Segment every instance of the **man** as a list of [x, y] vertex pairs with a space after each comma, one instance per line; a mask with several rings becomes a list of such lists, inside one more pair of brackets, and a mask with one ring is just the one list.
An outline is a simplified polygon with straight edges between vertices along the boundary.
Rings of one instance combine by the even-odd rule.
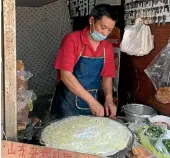
[[[52, 102], [51, 111], [51, 115], [58, 113], [58, 117], [72, 116], [77, 115], [87, 115], [104, 116], [105, 114], [110, 117], [115, 117], [117, 109], [113, 101], [112, 94], [113, 87], [112, 82], [112, 78], [115, 77], [115, 70], [113, 48], [112, 44], [106, 40], [107, 37], [111, 32], [115, 25], [117, 16], [111, 6], [104, 4], [94, 6], [89, 17], [89, 26], [81, 31], [76, 31], [66, 35], [61, 44], [61, 46], [57, 55], [54, 66], [58, 71], [59, 82], [57, 86], [55, 94]], [[104, 107], [97, 101], [98, 95], [98, 91], [101, 87], [104, 91], [105, 101]]]

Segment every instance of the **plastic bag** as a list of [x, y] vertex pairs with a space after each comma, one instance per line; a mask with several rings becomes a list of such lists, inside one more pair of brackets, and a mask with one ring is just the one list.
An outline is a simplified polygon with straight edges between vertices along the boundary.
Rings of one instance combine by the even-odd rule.
[[30, 100], [36, 100], [37, 98], [36, 94], [32, 91], [34, 90], [25, 90], [27, 91], [22, 91], [24, 92], [20, 95], [17, 95], [17, 100], [20, 101], [24, 101], [28, 102]]
[[23, 91], [28, 89], [28, 82], [27, 84], [28, 81], [33, 75], [31, 72], [22, 70], [18, 70], [17, 73], [17, 89], [18, 93], [22, 93]]
[[168, 150], [165, 145], [164, 142], [164, 141], [169, 140], [170, 140], [170, 131], [167, 131], [167, 133], [158, 139], [156, 143], [155, 142], [154, 146], [159, 152], [164, 153], [165, 153], [165, 154], [170, 156], [170, 152], [168, 152]]
[[[147, 129], [150, 127], [144, 127], [146, 128], [141, 128], [138, 132], [138, 136], [141, 144], [149, 150], [155, 155], [161, 158], [169, 158], [169, 153], [168, 155], [164, 148], [164, 145], [159, 141], [169, 138], [170, 135], [169, 130], [163, 128], [161, 129], [165, 130], [164, 134], [161, 134], [160, 137], [159, 137], [153, 141], [154, 140], [150, 137], [149, 137], [145, 134]], [[156, 132], [155, 130], [154, 132]]]
[[166, 47], [162, 49], [160, 53], [156, 56], [150, 64], [144, 71], [150, 79], [154, 86], [157, 91], [156, 95], [156, 99], [160, 102], [164, 104], [170, 103], [170, 68], [170, 42]]
[[24, 92], [22, 96], [21, 95], [19, 99], [18, 97], [17, 104], [17, 108], [19, 112], [20, 109], [24, 109], [27, 105], [28, 106], [29, 103], [37, 99], [37, 98], [34, 92], [32, 91], [34, 90], [28, 90]]
[[157, 89], [160, 87], [170, 86], [170, 42], [166, 47], [162, 49], [160, 53], [155, 57], [148, 67], [144, 70], [145, 72], [152, 82], [156, 90]]
[[18, 98], [17, 103], [17, 122], [20, 123], [24, 123], [26, 124], [28, 120], [28, 115], [30, 110], [31, 112], [33, 108], [33, 104], [32, 102], [37, 98], [34, 92], [32, 91], [34, 90], [26, 90], [28, 91], [24, 91], [22, 96], [18, 96], [21, 98]]
[[121, 51], [122, 51], [130, 55], [142, 56], [148, 54], [154, 48], [153, 41], [153, 36], [151, 34], [150, 27], [146, 25], [142, 24], [141, 19], [137, 19], [136, 22], [136, 24], [132, 26], [126, 26], [122, 42], [121, 43]]
[[18, 109], [17, 112], [17, 123], [20, 123], [27, 124], [28, 121], [29, 109], [26, 103], [24, 101], [23, 104], [25, 104], [25, 108], [22, 109]]

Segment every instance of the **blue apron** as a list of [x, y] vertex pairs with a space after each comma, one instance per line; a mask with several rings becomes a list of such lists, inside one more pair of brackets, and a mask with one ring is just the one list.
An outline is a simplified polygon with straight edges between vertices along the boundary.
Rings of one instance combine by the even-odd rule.
[[[83, 47], [83, 48], [78, 59], [76, 64], [75, 65], [73, 72], [74, 75], [83, 87], [97, 100], [98, 98], [98, 91], [101, 85], [101, 73], [104, 65], [105, 59], [105, 46], [103, 49], [103, 56], [101, 57], [91, 57], [83, 56], [84, 48], [86, 47]], [[86, 115], [92, 115], [92, 113], [87, 103], [83, 100], [70, 91], [64, 84], [62, 81], [59, 81], [58, 85], [57, 85], [55, 93], [53, 98], [50, 113], [51, 111], [51, 116], [55, 116], [55, 118], [60, 118], [69, 116]]]

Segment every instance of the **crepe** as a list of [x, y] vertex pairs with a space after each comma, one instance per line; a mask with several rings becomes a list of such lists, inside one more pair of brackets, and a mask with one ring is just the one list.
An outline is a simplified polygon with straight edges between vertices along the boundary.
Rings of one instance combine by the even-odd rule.
[[115, 121], [108, 118], [101, 117], [81, 116], [72, 116], [74, 117], [70, 117], [63, 119], [63, 120], [52, 123], [44, 129], [41, 136], [41, 140], [45, 145], [45, 146], [53, 148], [67, 150], [82, 153], [97, 155], [102, 156], [107, 156], [112, 155], [125, 148], [126, 148], [128, 143], [132, 136], [131, 132], [124, 126], [121, 124]]

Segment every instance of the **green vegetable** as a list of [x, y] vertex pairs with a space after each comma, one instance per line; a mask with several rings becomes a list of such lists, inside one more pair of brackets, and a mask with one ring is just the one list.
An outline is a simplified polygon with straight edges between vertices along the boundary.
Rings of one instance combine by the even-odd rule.
[[148, 136], [150, 138], [158, 138], [163, 134], [166, 132], [160, 127], [158, 126], [151, 126], [146, 130], [146, 134], [145, 132], [146, 136]]
[[140, 142], [143, 146], [144, 146], [156, 156], [160, 158], [169, 158], [169, 155], [165, 154], [162, 153], [157, 151], [155, 148], [150, 142], [149, 138], [147, 137], [145, 133], [147, 132], [144, 133], [145, 129], [141, 129], [143, 128], [139, 129], [138, 134]]
[[34, 110], [33, 109], [33, 101], [31, 99], [28, 103], [29, 112], [30, 111]]
[[166, 140], [163, 140], [163, 142], [165, 146], [169, 153], [170, 153], [170, 139]]

